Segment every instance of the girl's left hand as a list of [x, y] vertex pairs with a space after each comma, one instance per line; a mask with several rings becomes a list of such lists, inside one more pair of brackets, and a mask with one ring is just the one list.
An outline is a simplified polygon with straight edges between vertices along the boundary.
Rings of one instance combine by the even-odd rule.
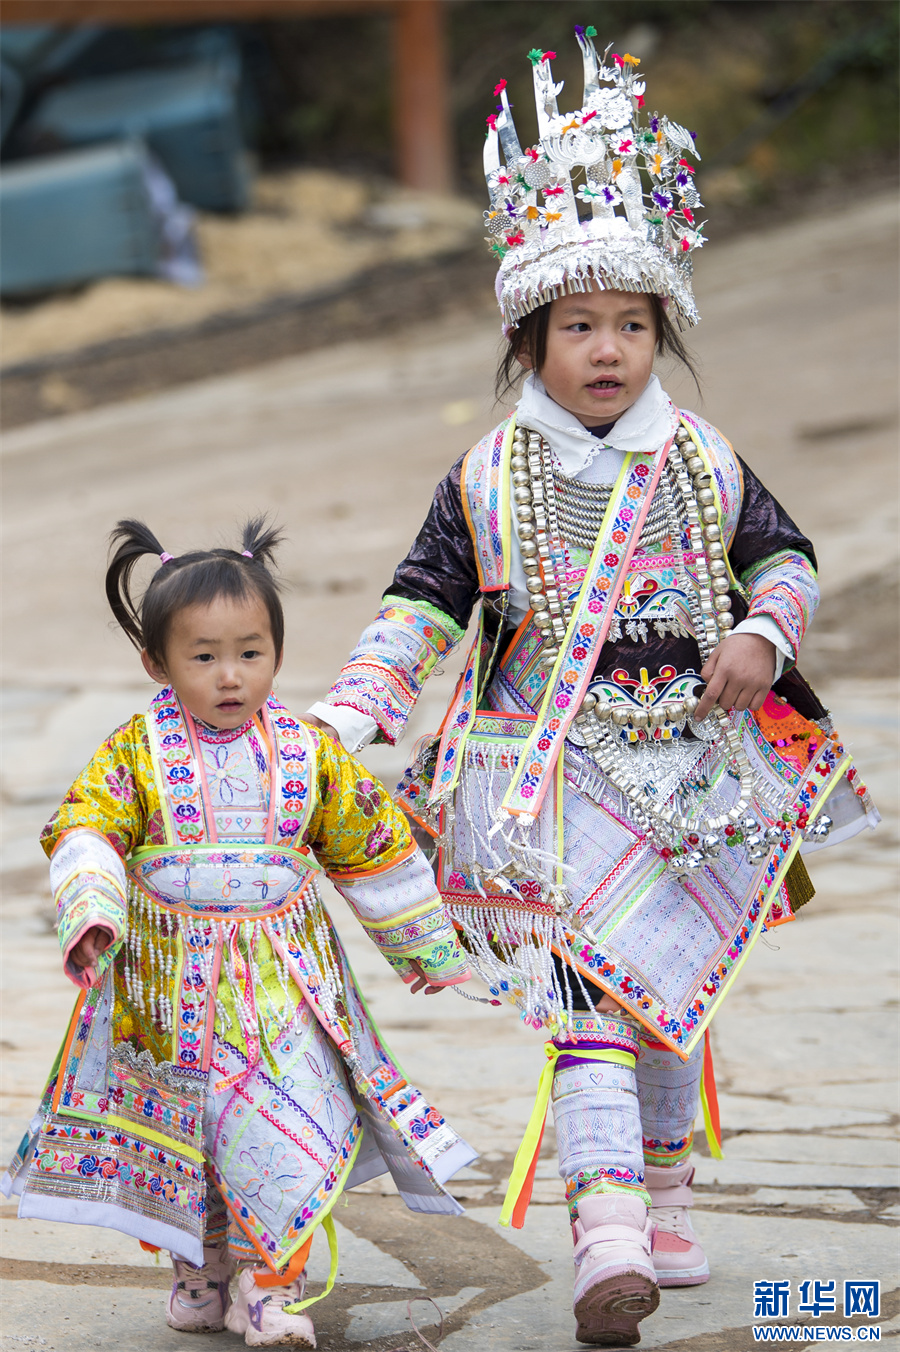
[[611, 1014], [620, 1017], [626, 1010], [619, 1001], [607, 993], [604, 993], [602, 997], [594, 1006], [595, 1010], [601, 1013]]
[[341, 747], [342, 744], [339, 734], [333, 726], [325, 722], [316, 716], [308, 713], [301, 721], [322, 731], [334, 742]]
[[700, 673], [708, 685], [694, 716], [698, 720], [705, 719], [715, 703], [725, 710], [756, 710], [761, 707], [774, 681], [776, 652], [775, 647], [769, 640], [758, 634], [731, 634], [720, 643], [711, 654]]
[[431, 985], [427, 976], [417, 960], [410, 958], [409, 961], [410, 966], [416, 974], [417, 980], [409, 986], [410, 993], [417, 993], [424, 989], [425, 994], [428, 995], [439, 993], [445, 989], [442, 985]]

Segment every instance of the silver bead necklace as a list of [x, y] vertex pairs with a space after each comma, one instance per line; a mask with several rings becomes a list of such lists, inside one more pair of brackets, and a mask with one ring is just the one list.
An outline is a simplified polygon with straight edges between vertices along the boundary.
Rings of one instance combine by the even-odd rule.
[[[602, 703], [589, 691], [574, 721], [583, 744], [610, 784], [627, 799], [632, 817], [662, 845], [661, 852], [674, 872], [696, 868], [719, 853], [722, 829], [730, 837], [739, 829], [751, 863], [760, 861], [785, 827], [774, 826], [762, 831], [749, 810], [754, 790], [754, 774], [737, 730], [724, 709], [714, 705], [711, 716], [717, 721], [712, 740], [723, 744], [736, 768], [740, 786], [739, 801], [726, 813], [685, 816], [672, 807], [659, 805], [631, 771], [629, 745], [621, 739], [621, 731], [686, 723], [700, 703], [695, 696], [668, 703], [660, 710], [632, 710]], [[552, 665], [563, 643], [572, 611], [567, 595], [562, 523], [585, 532], [589, 519], [584, 492], [570, 492], [570, 504], [560, 510], [550, 447], [537, 432], [516, 428], [511, 464], [514, 502], [524, 571], [534, 623], [541, 634], [545, 661]], [[733, 626], [728, 571], [709, 472], [685, 427], [678, 427], [667, 464], [672, 479], [660, 485], [647, 516], [654, 534], [671, 535], [678, 573], [685, 573], [681, 535], [683, 521], [694, 560], [697, 588], [686, 586], [696, 638], [704, 661]], [[593, 551], [609, 495], [588, 546]], [[673, 492], [680, 498], [680, 512], [673, 501]], [[590, 516], [596, 519], [597, 506], [591, 505]], [[565, 480], [565, 490], [575, 481]]]

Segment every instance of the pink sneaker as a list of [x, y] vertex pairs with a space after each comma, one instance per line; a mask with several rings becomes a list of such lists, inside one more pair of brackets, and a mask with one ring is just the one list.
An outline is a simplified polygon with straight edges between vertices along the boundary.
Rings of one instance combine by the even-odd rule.
[[658, 1229], [653, 1249], [653, 1261], [660, 1287], [690, 1286], [708, 1282], [710, 1274], [709, 1263], [690, 1222], [688, 1210], [694, 1204], [691, 1185], [695, 1169], [687, 1162], [673, 1168], [645, 1167], [645, 1182], [652, 1199], [651, 1218]]
[[292, 1314], [286, 1312], [283, 1308], [303, 1299], [306, 1285], [305, 1274], [289, 1286], [257, 1287], [252, 1269], [245, 1269], [239, 1276], [234, 1302], [225, 1317], [225, 1327], [236, 1334], [244, 1334], [245, 1345], [253, 1347], [288, 1346], [315, 1349], [316, 1341], [312, 1320], [303, 1312]]
[[166, 1311], [166, 1323], [177, 1331], [203, 1333], [224, 1330], [226, 1314], [230, 1306], [229, 1283], [235, 1271], [235, 1265], [229, 1257], [227, 1247], [204, 1247], [204, 1265], [198, 1268], [183, 1260], [172, 1257], [174, 1280]]
[[578, 1205], [578, 1217], [573, 1228], [575, 1240], [575, 1277], [574, 1310], [577, 1322], [576, 1338], [583, 1343], [611, 1347], [629, 1347], [640, 1343], [639, 1321], [653, 1312], [659, 1304], [659, 1292], [651, 1254], [653, 1230], [644, 1201], [619, 1193], [586, 1196]]

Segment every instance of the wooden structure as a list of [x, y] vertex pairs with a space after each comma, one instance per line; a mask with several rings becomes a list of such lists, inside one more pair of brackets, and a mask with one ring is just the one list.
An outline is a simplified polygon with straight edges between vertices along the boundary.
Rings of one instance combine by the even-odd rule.
[[394, 65], [393, 86], [395, 159], [398, 178], [407, 186], [437, 192], [450, 192], [453, 180], [444, 35], [443, 0], [3, 0], [0, 20], [5, 25], [50, 23], [68, 25], [89, 23], [119, 25], [251, 21], [308, 17], [374, 10], [391, 14], [394, 27]]

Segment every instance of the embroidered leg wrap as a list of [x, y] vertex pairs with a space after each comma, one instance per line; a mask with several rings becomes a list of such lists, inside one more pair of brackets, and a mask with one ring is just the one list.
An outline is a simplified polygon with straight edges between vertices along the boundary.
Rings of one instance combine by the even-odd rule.
[[703, 1042], [699, 1044], [686, 1062], [662, 1044], [642, 1035], [636, 1073], [643, 1138], [643, 1157], [645, 1165], [660, 1168], [674, 1167], [683, 1164], [691, 1154], [694, 1123], [698, 1109], [701, 1073], [703, 1065]]
[[[559, 1155], [559, 1174], [564, 1178], [571, 1219], [575, 1221], [579, 1201], [593, 1194], [620, 1192], [641, 1198], [649, 1207], [650, 1200], [644, 1184], [641, 1125], [635, 1068], [630, 1064], [621, 1064], [618, 1058], [623, 1052], [635, 1055], [639, 1052], [638, 1034], [629, 1023], [599, 1014], [578, 1017], [568, 1040], [556, 1040], [555, 1045], [566, 1050], [557, 1063], [553, 1081], [552, 1100]], [[597, 1059], [597, 1053], [610, 1052], [609, 1060]], [[578, 1054], [589, 1051], [594, 1054], [590, 1059]]]
[[204, 1214], [203, 1263], [197, 1267], [172, 1255], [174, 1274], [172, 1288], [166, 1308], [166, 1320], [169, 1326], [181, 1332], [210, 1332], [222, 1330], [231, 1304], [229, 1287], [236, 1265], [228, 1247], [228, 1212], [220, 1191], [208, 1173], [206, 1183], [206, 1210]]
[[207, 1174], [206, 1183], [206, 1211], [204, 1217], [204, 1248], [223, 1248], [227, 1247], [229, 1214], [221, 1193], [211, 1177]]

